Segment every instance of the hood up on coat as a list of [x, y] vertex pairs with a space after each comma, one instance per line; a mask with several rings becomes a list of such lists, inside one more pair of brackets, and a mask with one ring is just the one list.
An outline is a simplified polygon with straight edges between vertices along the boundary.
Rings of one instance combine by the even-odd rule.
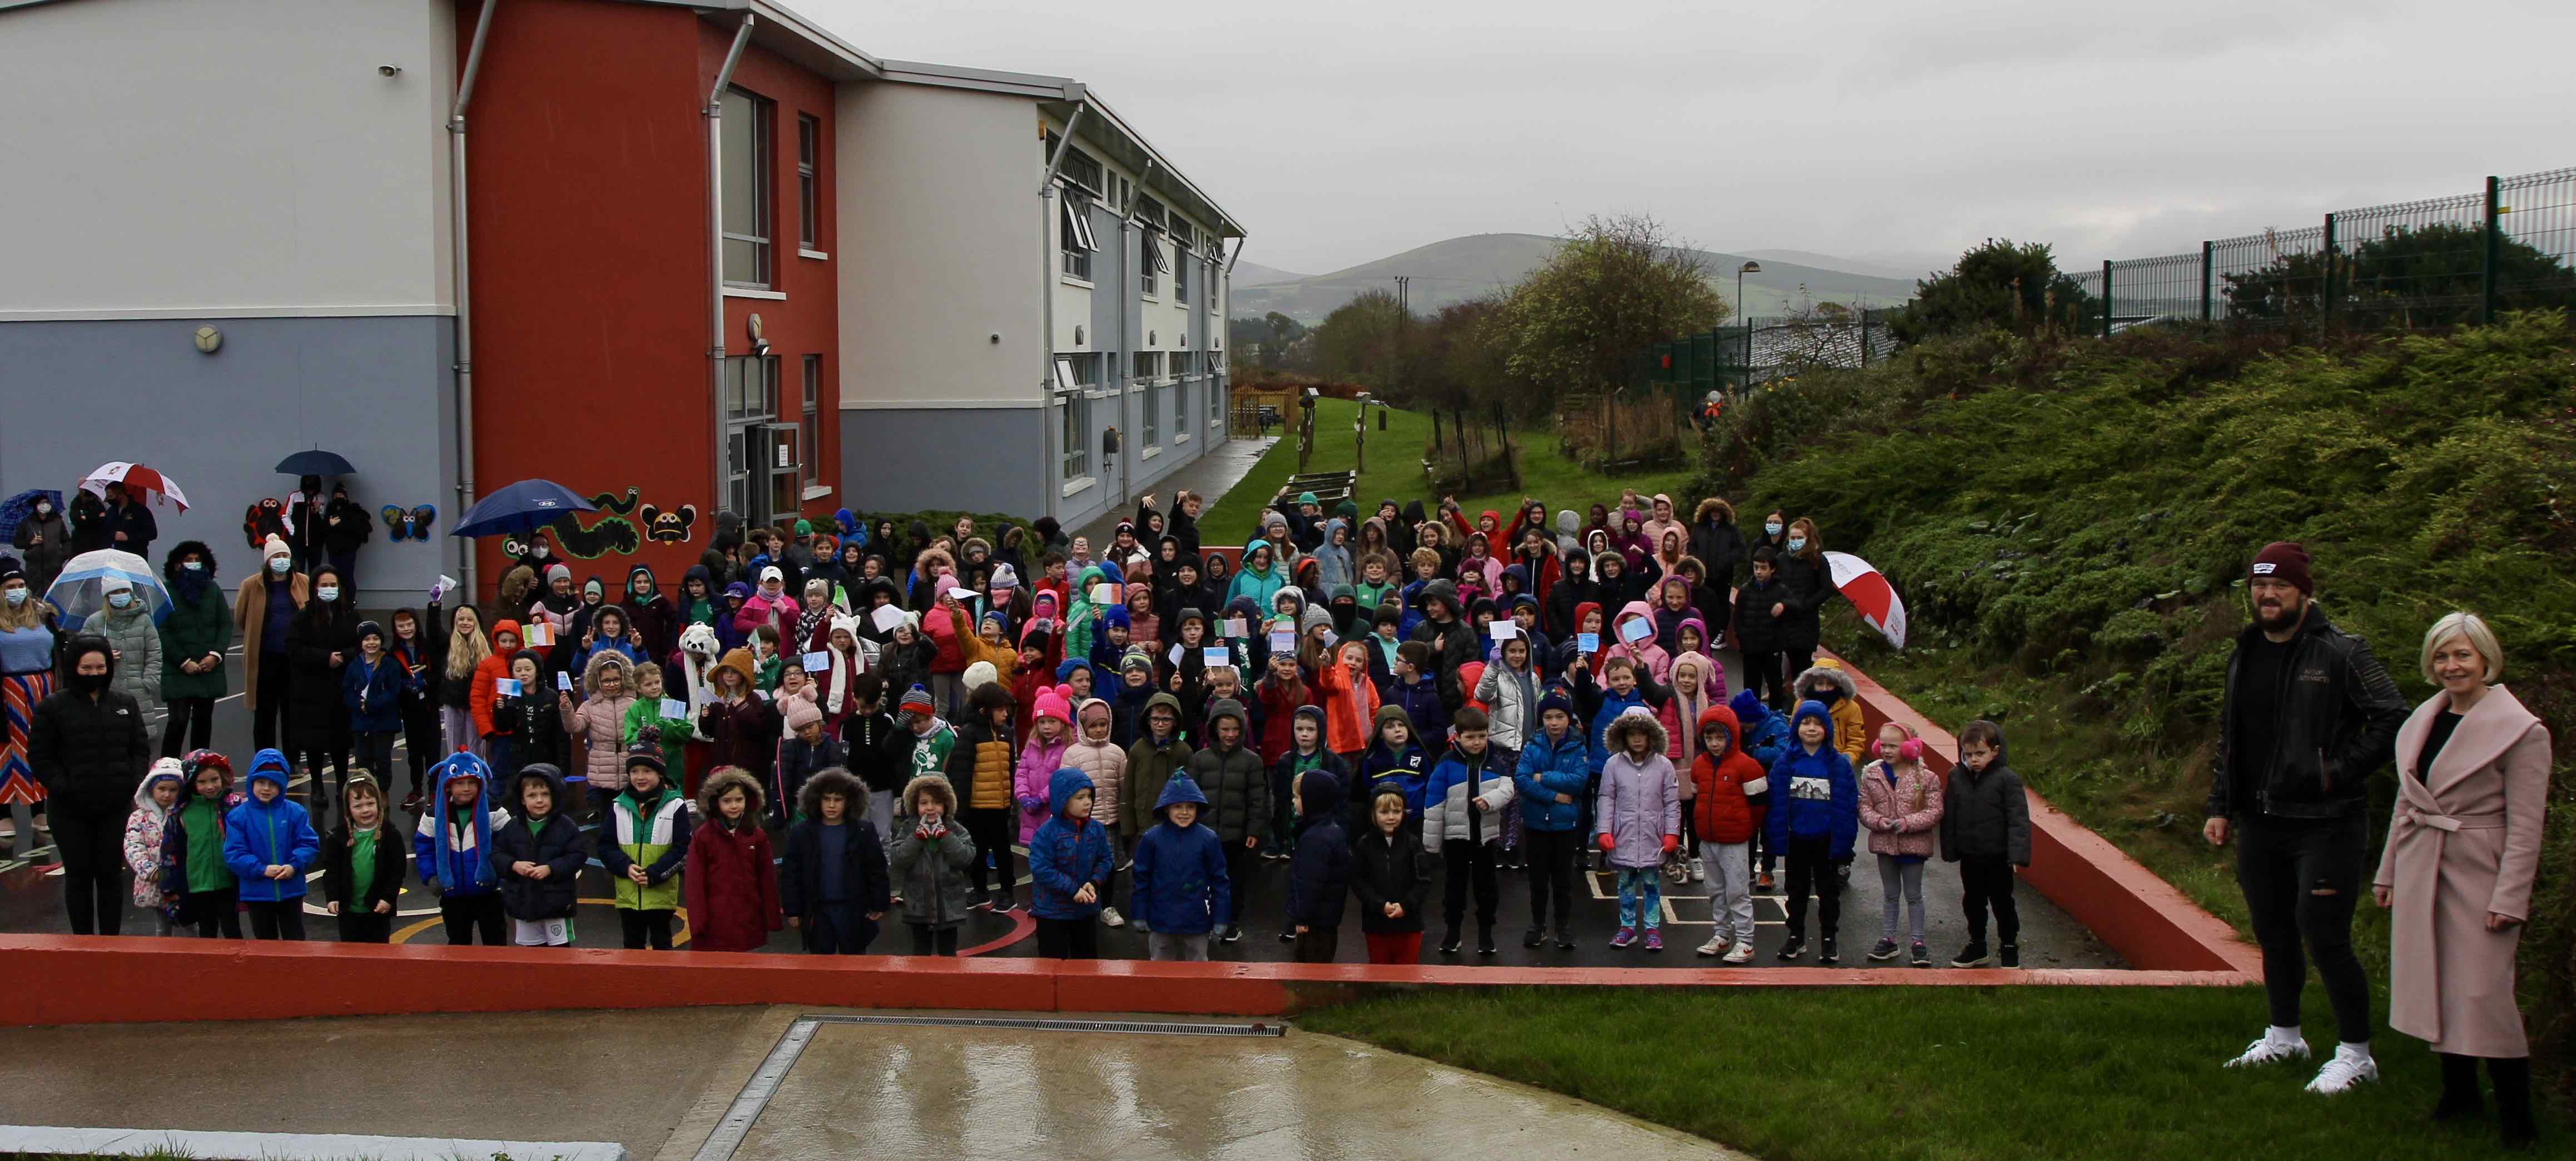
[[[1741, 752], [1741, 724], [1732, 709], [1724, 705], [1712, 705], [1700, 713], [1695, 728], [1699, 736], [1703, 739], [1713, 725], [1723, 728], [1726, 741], [1726, 754]], [[1709, 753], [1703, 742], [1701, 753]]]
[[919, 797], [926, 792], [940, 804], [943, 820], [954, 818], [956, 803], [954, 789], [944, 776], [936, 774], [923, 774], [915, 777], [906, 783], [900, 799], [896, 805], [896, 812], [900, 817], [917, 815]]
[[614, 649], [600, 648], [594, 650], [584, 667], [581, 683], [586, 698], [599, 696], [601, 676], [613, 667], [624, 674], [624, 689], [627, 696], [634, 696], [636, 683], [632, 671], [633, 665], [624, 654]]
[[798, 813], [806, 818], [819, 821], [822, 817], [820, 807], [823, 794], [836, 793], [843, 796], [845, 807], [844, 822], [861, 822], [866, 800], [864, 788], [857, 778], [844, 768], [835, 766], [818, 770], [808, 777], [797, 795]]
[[1089, 774], [1077, 768], [1067, 767], [1059, 769], [1052, 774], [1049, 784], [1049, 810], [1052, 817], [1072, 824], [1066, 813], [1073, 798], [1079, 793], [1097, 790]]
[[1856, 686], [1850, 675], [1831, 659], [1824, 659], [1817, 662], [1798, 676], [1792, 692], [1803, 699], [1819, 680], [1838, 690], [1842, 699], [1848, 701], [1856, 699]]
[[701, 819], [721, 822], [723, 817], [717, 806], [717, 801], [726, 790], [742, 788], [747, 794], [746, 807], [743, 817], [747, 825], [757, 826], [765, 806], [765, 794], [757, 779], [741, 768], [728, 766], [715, 769], [709, 773], [702, 784], [696, 805]]
[[1648, 758], [1666, 753], [1669, 737], [1652, 712], [1639, 705], [1621, 713], [1605, 728], [1604, 745], [1612, 757], [1628, 753], [1627, 737], [1642, 732], [1649, 741]]
[[1196, 805], [1204, 811], [1209, 802], [1195, 780], [1184, 773], [1176, 773], [1166, 783], [1155, 804], [1153, 811], [1156, 817], [1169, 821], [1166, 811], [1173, 805], [1186, 803]]
[[1820, 743], [1820, 752], [1831, 751], [1834, 747], [1834, 725], [1830, 709], [1821, 702], [1806, 700], [1798, 703], [1792, 715], [1791, 727], [1793, 736], [1791, 745], [1803, 748], [1803, 742], [1795, 738], [1795, 732], [1807, 718], [1814, 717], [1820, 721], [1824, 730], [1824, 736]]
[[252, 760], [250, 768], [245, 778], [245, 787], [255, 786], [258, 782], [265, 780], [276, 784], [282, 799], [290, 786], [292, 767], [281, 751], [272, 748], [258, 750]]
[[566, 808], [564, 775], [556, 766], [548, 763], [531, 763], [522, 767], [507, 789], [504, 807], [513, 818], [524, 821], [526, 817], [521, 787], [528, 778], [540, 779], [550, 791], [550, 805], [547, 818], [562, 816]]
[[[164, 757], [155, 761], [137, 786], [133, 800], [136, 809], [148, 812], [155, 818], [166, 817], [167, 813], [187, 797], [186, 782], [179, 759]], [[153, 786], [165, 781], [172, 783], [176, 792], [171, 807], [163, 807], [152, 799]]]

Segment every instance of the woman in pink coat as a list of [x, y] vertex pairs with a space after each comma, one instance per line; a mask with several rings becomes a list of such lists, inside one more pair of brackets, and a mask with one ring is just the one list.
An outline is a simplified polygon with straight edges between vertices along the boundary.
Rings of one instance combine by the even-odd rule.
[[2397, 735], [2398, 801], [2372, 890], [2376, 903], [2392, 910], [2390, 1026], [2431, 1043], [2443, 1062], [2444, 1089], [2432, 1115], [2438, 1120], [2477, 1115], [2483, 1107], [2475, 1081], [2475, 1058], [2485, 1057], [2497, 1097], [2500, 1129], [2507, 1144], [2528, 1144], [2535, 1133], [2529, 1098], [2529, 1048], [2515, 996], [2515, 957], [2540, 855], [2552, 752], [2550, 736], [2542, 723], [2499, 683], [2505, 661], [2491, 629], [2475, 614], [2453, 613], [2434, 624], [2423, 641], [2422, 670], [2442, 691], [2418, 706]]

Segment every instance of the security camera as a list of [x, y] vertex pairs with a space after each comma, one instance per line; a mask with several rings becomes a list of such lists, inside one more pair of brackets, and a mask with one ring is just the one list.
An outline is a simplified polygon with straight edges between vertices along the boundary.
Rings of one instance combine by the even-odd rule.
[[377, 70], [380, 75], [388, 78], [393, 77], [402, 72], [401, 66], [389, 64], [379, 66]]

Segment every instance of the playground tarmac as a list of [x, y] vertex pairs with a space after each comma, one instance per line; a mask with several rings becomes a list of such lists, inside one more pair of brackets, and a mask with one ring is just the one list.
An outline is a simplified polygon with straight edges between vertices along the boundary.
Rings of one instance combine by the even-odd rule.
[[0, 1030], [0, 1123], [272, 1133], [341, 1133], [619, 1144], [634, 1158], [986, 1157], [1113, 1158], [1454, 1158], [1467, 1155], [1725, 1159], [1742, 1155], [1569, 1098], [1343, 1040], [1270, 1025], [1180, 1023], [1153, 1017], [1069, 1021], [988, 1014], [882, 1016], [793, 1008], [736, 1007], [661, 1011], [425, 1016]]

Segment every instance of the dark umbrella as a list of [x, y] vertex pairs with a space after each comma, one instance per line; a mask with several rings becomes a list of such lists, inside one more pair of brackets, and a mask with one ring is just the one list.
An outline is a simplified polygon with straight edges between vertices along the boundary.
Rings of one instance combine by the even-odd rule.
[[40, 498], [53, 502], [58, 512], [63, 505], [60, 490], [38, 488], [27, 490], [0, 501], [0, 542], [5, 542], [14, 536], [18, 526], [32, 515], [34, 503]]
[[338, 476], [355, 474], [355, 468], [345, 457], [333, 452], [315, 449], [291, 453], [278, 463], [275, 470], [284, 474], [300, 476]]
[[541, 479], [530, 479], [511, 484], [485, 496], [464, 513], [451, 535], [465, 537], [532, 533], [575, 511], [597, 511], [595, 506], [557, 483]]

